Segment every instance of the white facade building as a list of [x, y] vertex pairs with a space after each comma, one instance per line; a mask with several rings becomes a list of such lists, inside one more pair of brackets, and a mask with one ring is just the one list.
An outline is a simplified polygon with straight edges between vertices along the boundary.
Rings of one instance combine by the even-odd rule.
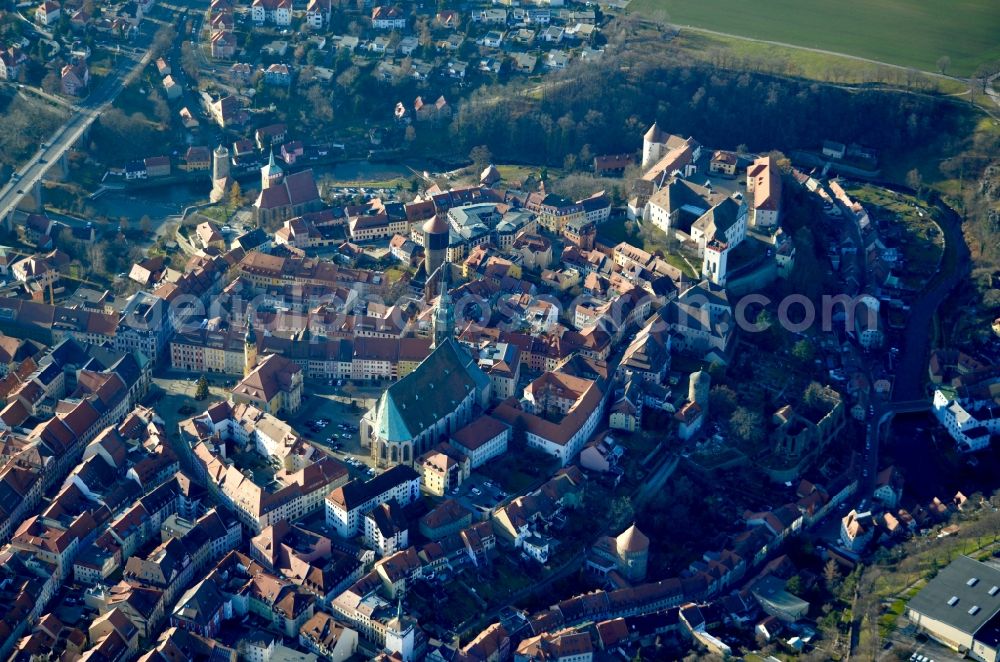
[[959, 452], [976, 452], [988, 447], [993, 436], [1000, 435], [1000, 407], [994, 401], [964, 401], [956, 399], [939, 389], [935, 391], [932, 405], [934, 414], [956, 442]]
[[368, 481], [354, 480], [330, 493], [325, 500], [326, 523], [337, 530], [338, 534], [346, 538], [350, 538], [357, 534], [362, 524], [362, 518], [370, 511], [380, 504], [395, 499], [403, 508], [420, 497], [420, 475], [410, 467], [405, 465], [398, 465]]

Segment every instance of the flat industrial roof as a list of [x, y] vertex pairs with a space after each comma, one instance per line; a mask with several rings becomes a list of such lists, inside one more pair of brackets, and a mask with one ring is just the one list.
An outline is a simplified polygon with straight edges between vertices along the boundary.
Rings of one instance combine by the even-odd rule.
[[961, 555], [936, 575], [908, 604], [909, 609], [929, 618], [940, 621], [968, 634], [974, 634], [995, 615], [1000, 611], [1000, 569]]

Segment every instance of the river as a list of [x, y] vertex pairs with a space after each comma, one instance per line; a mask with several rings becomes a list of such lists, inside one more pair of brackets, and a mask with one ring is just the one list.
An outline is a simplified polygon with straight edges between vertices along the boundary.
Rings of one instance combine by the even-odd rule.
[[[179, 215], [186, 206], [206, 202], [211, 188], [207, 172], [204, 182], [180, 183], [161, 187], [136, 190], [109, 190], [90, 203], [98, 215], [103, 215], [111, 219], [127, 218], [131, 221], [137, 221], [147, 214], [155, 223], [169, 216]], [[414, 173], [406, 163], [398, 162], [373, 163], [363, 159], [328, 165], [317, 166], [313, 169], [318, 182], [327, 179], [343, 183], [382, 181], [400, 177], [410, 178]], [[245, 196], [256, 197], [260, 185], [244, 181], [241, 185]], [[421, 173], [425, 168], [413, 165]]]
[[1000, 446], [995, 444], [988, 449], [974, 455], [956, 453], [954, 442], [945, 430], [930, 413], [897, 415], [893, 420], [888, 440], [880, 449], [882, 467], [894, 464], [901, 470], [906, 478], [904, 489], [905, 499], [909, 503], [913, 498], [925, 506], [935, 495], [944, 502], [954, 496], [956, 491], [962, 491], [967, 497], [977, 490], [989, 495], [997, 488], [996, 477], [1000, 471]]

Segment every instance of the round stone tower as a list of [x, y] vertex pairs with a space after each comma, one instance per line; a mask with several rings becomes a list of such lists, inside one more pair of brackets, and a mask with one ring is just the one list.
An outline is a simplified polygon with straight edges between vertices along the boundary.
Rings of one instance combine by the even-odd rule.
[[436, 214], [433, 218], [428, 220], [423, 226], [423, 232], [425, 259], [424, 265], [427, 279], [446, 261], [449, 240], [450, 226], [444, 214]]
[[664, 149], [664, 145], [667, 135], [658, 126], [655, 120], [653, 124], [643, 136], [643, 154], [641, 166], [644, 171], [653, 165], [663, 156]]
[[647, 571], [649, 548], [649, 539], [639, 529], [634, 523], [614, 540], [618, 559], [619, 570], [630, 580], [636, 582], [644, 581]]
[[710, 374], [700, 370], [690, 375], [689, 386], [688, 400], [697, 404], [703, 411], [707, 413], [711, 381]]
[[228, 148], [221, 144], [213, 151], [212, 164], [212, 177], [213, 181], [225, 180], [230, 174], [230, 154]]

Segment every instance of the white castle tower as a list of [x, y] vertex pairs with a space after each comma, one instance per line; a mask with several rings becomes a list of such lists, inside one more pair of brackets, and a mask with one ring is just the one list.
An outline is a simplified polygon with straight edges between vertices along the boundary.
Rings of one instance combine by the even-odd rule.
[[661, 159], [665, 152], [666, 141], [668, 136], [660, 129], [655, 121], [643, 138], [643, 152], [641, 168], [644, 171]]

